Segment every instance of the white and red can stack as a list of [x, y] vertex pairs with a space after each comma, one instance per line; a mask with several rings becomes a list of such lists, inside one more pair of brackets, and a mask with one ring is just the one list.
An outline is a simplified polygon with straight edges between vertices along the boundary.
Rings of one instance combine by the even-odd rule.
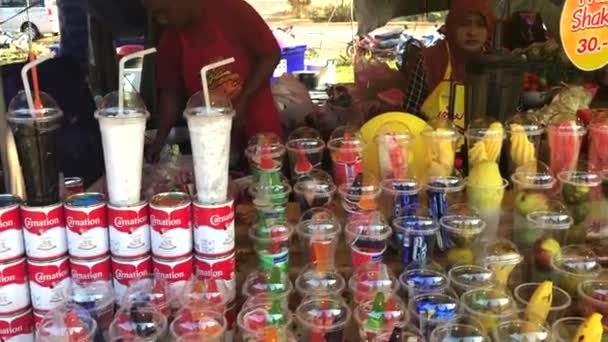
[[40, 207], [21, 206], [21, 213], [22, 225], [24, 229], [25, 251], [28, 259], [37, 261], [54, 260], [68, 254], [67, 239], [63, 206], [61, 203]]
[[28, 308], [10, 315], [0, 315], [0, 340], [8, 342], [34, 342], [34, 333], [35, 329], [34, 324], [34, 318], [32, 313], [32, 309], [28, 307]]
[[23, 232], [20, 211], [20, 204], [21, 200], [16, 196], [8, 194], [2, 194], [0, 197], [0, 262], [11, 261], [22, 257], [25, 253]]
[[71, 258], [82, 259], [96, 259], [109, 254], [109, 236], [107, 224], [107, 209], [105, 200], [103, 195], [99, 193], [81, 193], [67, 197], [64, 207], [66, 223], [69, 254]]
[[83, 285], [95, 282], [104, 282], [112, 286], [112, 268], [109, 254], [93, 259], [84, 259], [70, 258], [70, 263], [71, 275], [74, 283]]
[[120, 303], [127, 290], [128, 286], [133, 282], [149, 275], [152, 274], [152, 260], [150, 254], [133, 259], [124, 259], [113, 257], [111, 262], [114, 288], [116, 301]]
[[68, 290], [71, 285], [70, 269], [68, 255], [52, 260], [40, 261], [28, 260], [28, 273], [32, 304], [35, 311], [41, 313], [45, 313], [56, 308], [64, 302]]

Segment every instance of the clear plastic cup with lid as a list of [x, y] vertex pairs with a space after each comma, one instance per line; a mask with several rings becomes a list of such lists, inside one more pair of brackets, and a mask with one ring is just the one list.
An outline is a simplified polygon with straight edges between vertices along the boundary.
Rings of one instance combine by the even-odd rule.
[[334, 267], [336, 251], [341, 230], [341, 226], [338, 220], [330, 210], [323, 208], [312, 208], [302, 214], [299, 222], [296, 227], [296, 232], [298, 236], [305, 259], [315, 267], [320, 274], [326, 270]]
[[61, 342], [65, 341], [84, 342], [93, 341], [101, 331], [99, 330], [95, 319], [89, 314], [87, 310], [77, 305], [71, 304], [65, 304], [46, 314], [36, 329], [36, 342]]
[[234, 301], [236, 290], [229, 281], [219, 278], [208, 277], [204, 278], [194, 277], [186, 283], [182, 291], [182, 295], [177, 298], [181, 308], [187, 306], [213, 310], [220, 312], [224, 312], [229, 304]]
[[592, 280], [585, 280], [578, 285], [578, 297], [581, 308], [581, 312], [584, 317], [588, 317], [595, 312], [603, 315], [602, 322], [604, 326], [608, 326], [608, 281], [597, 279]]
[[108, 282], [101, 281], [83, 284], [73, 283], [68, 298], [71, 303], [78, 305], [86, 310], [97, 323], [98, 328], [102, 332], [107, 332], [108, 329], [114, 317], [115, 299], [113, 287]]
[[494, 273], [497, 287], [503, 288], [507, 286], [514, 269], [523, 261], [523, 257], [520, 253], [518, 248], [511, 241], [504, 239], [500, 239], [493, 242], [482, 243], [483, 247], [478, 258], [479, 263], [483, 266], [488, 268]]
[[456, 317], [460, 309], [459, 300], [454, 295], [447, 293], [426, 293], [415, 296], [409, 300], [408, 306], [412, 319], [412, 324], [419, 328], [426, 340], [428, 341], [433, 330], [437, 327], [446, 323]]
[[367, 341], [372, 342], [376, 336], [386, 331], [392, 331], [395, 327], [405, 325], [409, 320], [409, 314], [404, 303], [398, 295], [391, 293], [377, 292], [373, 299], [363, 302], [354, 309], [353, 315], [359, 329], [359, 338], [363, 341]]
[[276, 298], [265, 301], [260, 301], [254, 305], [250, 305], [241, 309], [236, 319], [239, 330], [239, 338], [243, 341], [254, 341], [263, 340], [269, 329], [274, 329], [276, 334], [286, 338], [285, 333], [291, 326], [293, 318], [292, 314], [284, 303], [280, 298]]
[[418, 205], [420, 202], [420, 191], [422, 190], [422, 186], [418, 180], [414, 178], [403, 178], [399, 179], [395, 178], [385, 179], [380, 182], [380, 186], [382, 190], [381, 204], [380, 207], [386, 217], [392, 221], [395, 218], [406, 215], [406, 210], [409, 206]]
[[507, 147], [506, 151], [509, 155], [509, 174], [513, 173], [516, 169], [524, 165], [542, 160], [540, 152], [541, 150], [541, 140], [544, 129], [542, 124], [536, 115], [528, 113], [518, 113], [505, 122], [505, 128], [508, 134]]
[[270, 226], [254, 225], [249, 230], [249, 238], [254, 244], [254, 249], [258, 258], [261, 270], [269, 273], [277, 266], [283, 273], [288, 273], [289, 267], [289, 250], [294, 229], [291, 225], [283, 224], [275, 224]]
[[402, 273], [399, 277], [399, 281], [401, 288], [403, 298], [409, 299], [424, 293], [440, 293], [449, 289], [449, 280], [444, 273], [434, 269], [422, 267], [424, 268], [418, 269], [408, 270]]
[[303, 298], [318, 294], [327, 294], [341, 296], [346, 287], [346, 282], [343, 276], [334, 268], [329, 268], [320, 273], [315, 265], [307, 265], [299, 274], [295, 281], [295, 287], [301, 298]]
[[307, 175], [300, 177], [293, 187], [296, 201], [300, 208], [300, 212], [303, 213], [312, 208], [319, 207], [328, 207], [333, 201], [337, 188], [333, 181], [332, 177], [324, 171], [317, 169], [312, 169]]
[[[570, 295], [565, 291], [557, 286], [553, 285], [552, 288], [552, 299], [546, 322], [550, 324], [565, 316], [567, 312], [571, 309], [572, 300]], [[527, 309], [530, 304], [530, 300], [537, 289], [542, 283], [537, 282], [532, 282], [528, 283], [524, 283], [517, 286], [513, 291], [513, 296], [520, 308]]]
[[446, 251], [446, 256], [448, 268], [461, 264], [473, 264], [475, 257], [475, 253], [486, 227], [485, 221], [476, 215], [456, 215], [448, 214], [440, 219], [439, 223], [443, 242]]
[[312, 170], [320, 168], [323, 160], [323, 154], [325, 147], [325, 142], [321, 139], [321, 135], [316, 129], [308, 127], [300, 127], [292, 132], [288, 137], [286, 148], [288, 152], [291, 176], [291, 180], [295, 183], [303, 177], [307, 176]]
[[249, 161], [251, 171], [254, 176], [254, 180], [257, 181], [261, 178], [261, 173], [268, 172], [274, 172], [279, 171], [282, 167], [286, 149], [280, 137], [274, 133], [268, 132], [260, 132], [251, 137], [246, 148], [245, 153]]
[[351, 251], [351, 260], [353, 268], [356, 269], [365, 264], [371, 262], [381, 262], [384, 256], [387, 246], [388, 239], [392, 232], [391, 228], [386, 223], [381, 212], [375, 211], [366, 217], [360, 216], [346, 224], [345, 229], [345, 234], [346, 242]]
[[487, 118], [478, 118], [470, 122], [465, 134], [467, 145], [468, 165], [469, 169], [473, 168], [482, 162], [499, 162], [502, 150], [503, 143], [506, 136], [502, 123], [493, 119]]
[[395, 277], [389, 267], [383, 263], [367, 263], [356, 269], [348, 281], [348, 286], [351, 293], [352, 293], [355, 304], [359, 304], [364, 302], [373, 298], [377, 292], [393, 293], [397, 293], [399, 286], [399, 282]]
[[467, 291], [461, 297], [461, 304], [465, 314], [469, 315], [480, 321], [486, 331], [492, 331], [501, 322], [516, 318], [517, 314], [517, 307], [515, 302], [511, 296], [503, 289], [496, 288], [488, 289], [479, 288]]
[[127, 309], [134, 305], [147, 304], [156, 308], [162, 313], [168, 317], [170, 317], [173, 298], [172, 298], [168, 284], [165, 280], [156, 275], [149, 275], [132, 282], [129, 286], [126, 293], [122, 299], [120, 306]]
[[602, 170], [608, 169], [608, 150], [606, 146], [608, 143], [608, 111], [605, 107], [601, 109], [593, 109], [591, 122], [588, 126], [589, 146], [587, 155], [590, 163], [596, 166], [597, 169]]
[[524, 320], [510, 320], [498, 323], [492, 332], [494, 342], [507, 342], [512, 341], [515, 339], [522, 339], [526, 341], [533, 342], [553, 341], [551, 337], [549, 329], [537, 323]]
[[344, 341], [346, 334], [345, 330], [351, 320], [352, 312], [348, 305], [340, 297], [328, 296], [320, 296], [306, 299], [299, 305], [295, 312], [296, 324], [301, 334], [302, 341], [318, 341], [337, 342]]
[[455, 158], [461, 136], [456, 127], [449, 120], [439, 119], [434, 119], [429, 122], [429, 126], [421, 132], [421, 138], [426, 146], [425, 161], [425, 165], [426, 173], [429, 178], [442, 177], [448, 177], [454, 173], [454, 166]]
[[223, 313], [207, 309], [188, 306], [180, 310], [173, 321], [170, 325], [169, 329], [172, 339], [176, 340], [184, 336], [198, 335], [199, 341], [218, 342], [223, 342], [227, 326], [226, 320]]
[[412, 158], [410, 154], [410, 147], [413, 137], [407, 125], [397, 122], [390, 122], [385, 124], [378, 129], [374, 138], [377, 147], [378, 157], [378, 162], [381, 179], [403, 179], [407, 178], [411, 175], [409, 163]]
[[411, 263], [424, 263], [432, 258], [433, 253], [436, 244], [439, 227], [431, 212], [427, 207], [419, 205], [414, 205], [406, 208], [406, 215], [393, 219], [392, 225], [396, 232], [396, 242], [398, 243], [403, 266], [407, 266]]
[[552, 174], [558, 175], [562, 172], [574, 170], [578, 163], [583, 139], [586, 133], [585, 125], [578, 119], [574, 113], [568, 114], [563, 113], [554, 115], [551, 119], [546, 128], [549, 148], [549, 157], [548, 162]]
[[242, 293], [246, 298], [253, 297], [259, 295], [265, 295], [274, 299], [280, 299], [278, 300], [286, 299], [290, 296], [293, 290], [293, 285], [289, 278], [287, 273], [282, 272], [280, 268], [276, 267], [269, 272], [265, 271], [255, 271], [249, 274], [243, 284]]
[[113, 321], [110, 326], [109, 331], [110, 340], [121, 338], [133, 338], [143, 342], [160, 342], [166, 337], [168, 324], [166, 316], [155, 307], [147, 303], [137, 303], [128, 308], [122, 308], [116, 313]]
[[430, 336], [430, 342], [436, 342], [457, 341], [468, 340], [482, 342], [490, 342], [491, 340], [482, 328], [471, 325], [451, 322], [441, 325], [434, 329]]
[[489, 268], [477, 265], [459, 265], [452, 268], [448, 273], [450, 285], [456, 292], [459, 296], [470, 290], [480, 288], [491, 288], [496, 286], [496, 281], [494, 273]]
[[381, 190], [379, 182], [373, 174], [365, 172], [361, 172], [355, 176], [352, 182], [341, 184], [338, 190], [341, 198], [341, 203], [346, 215], [347, 219], [351, 219], [358, 215], [364, 215], [378, 209], [378, 200], [381, 194]]
[[333, 164], [333, 176], [336, 183], [339, 186], [346, 183], [353, 183], [354, 177], [362, 171], [362, 154], [366, 144], [360, 132], [357, 128], [349, 126], [340, 126], [333, 131], [327, 144]]
[[578, 285], [584, 281], [598, 278], [601, 273], [602, 268], [595, 253], [591, 249], [584, 245], [569, 245], [561, 248], [559, 252], [554, 255], [551, 260], [551, 267], [553, 271], [553, 282], [559, 287], [566, 291], [574, 300], [578, 300]]
[[373, 342], [425, 342], [425, 339], [419, 329], [414, 326], [410, 324], [405, 325], [393, 327], [392, 331], [386, 331], [379, 334], [374, 338]]

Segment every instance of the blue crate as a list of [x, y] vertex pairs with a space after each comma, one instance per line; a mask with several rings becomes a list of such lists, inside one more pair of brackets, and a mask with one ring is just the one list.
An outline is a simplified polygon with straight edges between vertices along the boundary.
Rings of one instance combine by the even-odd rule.
[[282, 56], [280, 61], [278, 65], [273, 74], [271, 81], [275, 81], [281, 76], [286, 73], [292, 73], [296, 71], [300, 71], [305, 70], [305, 54], [307, 50], [307, 45], [298, 45], [300, 46], [288, 47], [282, 49]]

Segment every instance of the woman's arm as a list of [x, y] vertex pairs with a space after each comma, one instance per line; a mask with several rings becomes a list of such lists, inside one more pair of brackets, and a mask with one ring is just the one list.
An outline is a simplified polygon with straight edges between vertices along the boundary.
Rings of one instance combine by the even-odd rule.
[[245, 83], [241, 94], [234, 105], [238, 115], [242, 115], [246, 111], [246, 107], [251, 98], [255, 95], [260, 88], [268, 83], [273, 74], [275, 69], [279, 62], [281, 57], [280, 49], [277, 48], [275, 51], [265, 55], [257, 57], [253, 72]]

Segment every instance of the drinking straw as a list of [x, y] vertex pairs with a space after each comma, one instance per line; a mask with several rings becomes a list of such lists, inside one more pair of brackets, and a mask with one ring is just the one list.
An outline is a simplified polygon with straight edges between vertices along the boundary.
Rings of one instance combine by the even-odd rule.
[[151, 48], [141, 51], [135, 52], [131, 54], [125, 56], [120, 60], [119, 65], [119, 71], [118, 98], [119, 114], [122, 115], [124, 111], [124, 80], [125, 66], [128, 61], [138, 58], [142, 58], [146, 55], [157, 52], [156, 48]]
[[[33, 67], [32, 70], [33, 87], [34, 91], [34, 103], [35, 109], [39, 110], [43, 108], [42, 102], [40, 96], [39, 83], [38, 78], [37, 67]], [[36, 54], [33, 52], [31, 52], [29, 57], [30, 61], [36, 60]]]
[[230, 64], [235, 62], [235, 58], [231, 57], [205, 66], [200, 71], [201, 75], [203, 91], [206, 109], [209, 114], [211, 107], [209, 90], [207, 78], [207, 72], [211, 70], [225, 65]]
[[[33, 113], [36, 108], [33, 98], [29, 80], [27, 75], [30, 70], [35, 68], [38, 65], [52, 58], [52, 54], [51, 56], [46, 56], [37, 58], [29, 62], [22, 67], [21, 72], [21, 76], [28, 105], [28, 107]], [[39, 101], [38, 81], [37, 74], [36, 72], [36, 77], [33, 79], [35, 90], [38, 94], [37, 96]]]

